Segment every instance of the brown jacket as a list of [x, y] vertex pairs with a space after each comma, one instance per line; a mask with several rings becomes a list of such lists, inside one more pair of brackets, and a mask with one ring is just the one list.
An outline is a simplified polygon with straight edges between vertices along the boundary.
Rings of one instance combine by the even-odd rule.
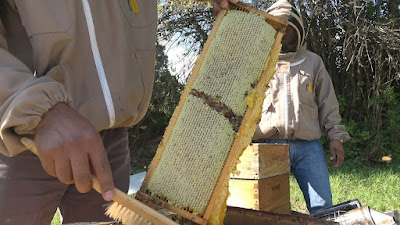
[[7, 9], [0, 23], [0, 152], [12, 157], [25, 149], [20, 143], [20, 136], [32, 134], [44, 114], [54, 105], [59, 102], [67, 103], [85, 117], [99, 130], [135, 125], [144, 115], [149, 105], [154, 77], [154, 68], [157, 14], [157, 0], [137, 0], [140, 10], [139, 14], [133, 13], [127, 0], [3, 0]]
[[[266, 93], [266, 98], [264, 102], [262, 117], [254, 136], [254, 139], [261, 139], [265, 138], [278, 139], [292, 139], [315, 140], [320, 138], [322, 133], [326, 133], [329, 140], [336, 139], [346, 141], [350, 138], [344, 126], [340, 125], [341, 117], [339, 113], [339, 106], [331, 79], [324, 66], [322, 59], [317, 55], [309, 51], [304, 46], [294, 53], [281, 54], [277, 64], [276, 73], [269, 83], [269, 89]], [[285, 73], [285, 68], [289, 69], [289, 74]]]

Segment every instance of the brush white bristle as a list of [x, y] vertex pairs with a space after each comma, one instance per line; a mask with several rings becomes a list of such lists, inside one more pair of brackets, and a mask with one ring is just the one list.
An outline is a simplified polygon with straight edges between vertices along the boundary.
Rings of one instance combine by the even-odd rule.
[[121, 205], [116, 202], [115, 202], [109, 206], [106, 211], [105, 214], [111, 218], [123, 223], [123, 224], [128, 225], [152, 225], [152, 223], [146, 219], [142, 217]]

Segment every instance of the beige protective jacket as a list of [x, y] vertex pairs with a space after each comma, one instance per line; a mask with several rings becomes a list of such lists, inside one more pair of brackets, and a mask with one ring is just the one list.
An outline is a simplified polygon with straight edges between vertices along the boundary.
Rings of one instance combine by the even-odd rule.
[[57, 103], [64, 102], [68, 104], [91, 122], [98, 131], [111, 128], [131, 126], [135, 124], [144, 116], [149, 104], [154, 78], [154, 68], [157, 15], [157, 0], [137, 0], [140, 10], [140, 14], [134, 14], [130, 7], [128, 0], [2, 0], [3, 4], [0, 26], [0, 152], [9, 156], [13, 156], [26, 149], [20, 142], [21, 135], [32, 134], [44, 114]]
[[323, 133], [326, 133], [329, 140], [338, 139], [346, 142], [350, 138], [344, 126], [340, 125], [341, 117], [339, 113], [339, 106], [331, 79], [324, 66], [322, 59], [317, 55], [309, 51], [303, 46], [295, 53], [281, 54], [277, 64], [276, 73], [269, 83], [269, 89], [266, 93], [266, 98], [264, 102], [261, 121], [258, 125], [253, 139], [292, 139], [315, 140], [320, 138]]

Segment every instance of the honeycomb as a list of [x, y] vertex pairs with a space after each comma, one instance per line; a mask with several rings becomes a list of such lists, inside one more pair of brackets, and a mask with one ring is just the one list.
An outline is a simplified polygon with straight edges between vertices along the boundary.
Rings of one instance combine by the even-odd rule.
[[276, 31], [265, 22], [265, 19], [258, 15], [240, 11], [230, 11], [221, 23], [219, 28], [210, 48], [212, 50], [205, 58], [200, 69], [198, 76], [193, 85], [194, 89], [201, 90], [210, 95], [218, 98], [227, 105], [238, 115], [243, 116], [247, 108], [245, 99], [254, 88], [264, 68], [268, 56], [275, 39], [275, 35]]
[[[227, 10], [217, 29], [215, 34], [207, 49], [204, 57], [200, 62], [200, 68], [193, 82], [189, 82], [179, 104], [183, 104], [180, 110], [176, 110], [170, 122], [173, 131], [164, 135], [165, 141], [161, 144], [153, 161], [158, 163], [148, 180], [144, 191], [175, 206], [188, 211], [195, 215], [203, 216], [209, 204], [229, 153], [235, 140], [240, 136], [246, 136], [238, 142], [243, 151], [250, 142], [260, 115], [264, 92], [256, 93], [256, 87], [261, 76], [265, 75], [266, 66], [270, 59], [276, 62], [279, 49], [271, 49], [275, 42], [276, 30], [266, 22], [263, 16], [238, 10]], [[220, 196], [215, 202], [215, 206], [208, 224], [220, 224], [223, 218], [228, 192], [228, 184], [229, 173], [226, 177]], [[244, 119], [250, 103], [256, 101], [256, 105], [251, 106], [257, 108], [250, 116], [251, 118]], [[273, 76], [273, 69], [269, 69], [268, 77]], [[239, 158], [242, 150], [234, 157]], [[229, 168], [234, 169], [234, 164]]]

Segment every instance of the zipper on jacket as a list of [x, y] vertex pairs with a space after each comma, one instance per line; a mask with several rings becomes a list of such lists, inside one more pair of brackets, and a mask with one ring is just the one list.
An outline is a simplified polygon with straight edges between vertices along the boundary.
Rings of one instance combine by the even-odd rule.
[[288, 74], [290, 73], [283, 73], [284, 80], [283, 85], [284, 93], [284, 102], [285, 120], [284, 122], [285, 126], [285, 139], [288, 139], [288, 122], [289, 118], [288, 107], [288, 91], [287, 82]]
[[[283, 73], [282, 73], [284, 77], [284, 98], [285, 106], [284, 104], [285, 116], [285, 122], [284, 120], [285, 126], [285, 139], [288, 139], [288, 128], [289, 116], [289, 112], [288, 92], [288, 77], [290, 74], [290, 70]], [[303, 59], [293, 63], [290, 63], [290, 68], [295, 66], [299, 65], [304, 62], [306, 58], [303, 58]]]
[[276, 74], [283, 77], [283, 90], [284, 94], [283, 96], [284, 112], [284, 128], [285, 130], [284, 139], [288, 139], [288, 124], [289, 120], [288, 103], [288, 82], [287, 80], [290, 73], [290, 63], [285, 61], [278, 61], [278, 62], [276, 66]]
[[108, 113], [109, 119], [109, 128], [113, 127], [115, 123], [115, 111], [113, 102], [110, 89], [108, 83], [106, 75], [104, 69], [96, 37], [96, 34], [92, 15], [90, 6], [88, 0], [81, 0], [83, 7], [87, 25], [90, 39], [91, 47], [94, 59], [95, 64], [100, 82], [104, 98]]
[[283, 61], [278, 61], [276, 67], [276, 75], [278, 76], [282, 76], [283, 80], [283, 90], [284, 94], [283, 97], [284, 117], [284, 139], [288, 139], [288, 133], [289, 113], [289, 104], [288, 100], [289, 96], [288, 91], [288, 78], [290, 74], [290, 68], [299, 65], [304, 62], [306, 58], [304, 58], [296, 62], [292, 63], [282, 60]]
[[279, 76], [282, 76], [283, 80], [283, 90], [284, 96], [283, 94], [283, 99], [282, 103], [284, 108], [284, 139], [288, 139], [288, 123], [289, 119], [288, 106], [288, 94], [287, 79], [289, 74], [290, 74], [289, 70], [286, 70], [275, 73]]

